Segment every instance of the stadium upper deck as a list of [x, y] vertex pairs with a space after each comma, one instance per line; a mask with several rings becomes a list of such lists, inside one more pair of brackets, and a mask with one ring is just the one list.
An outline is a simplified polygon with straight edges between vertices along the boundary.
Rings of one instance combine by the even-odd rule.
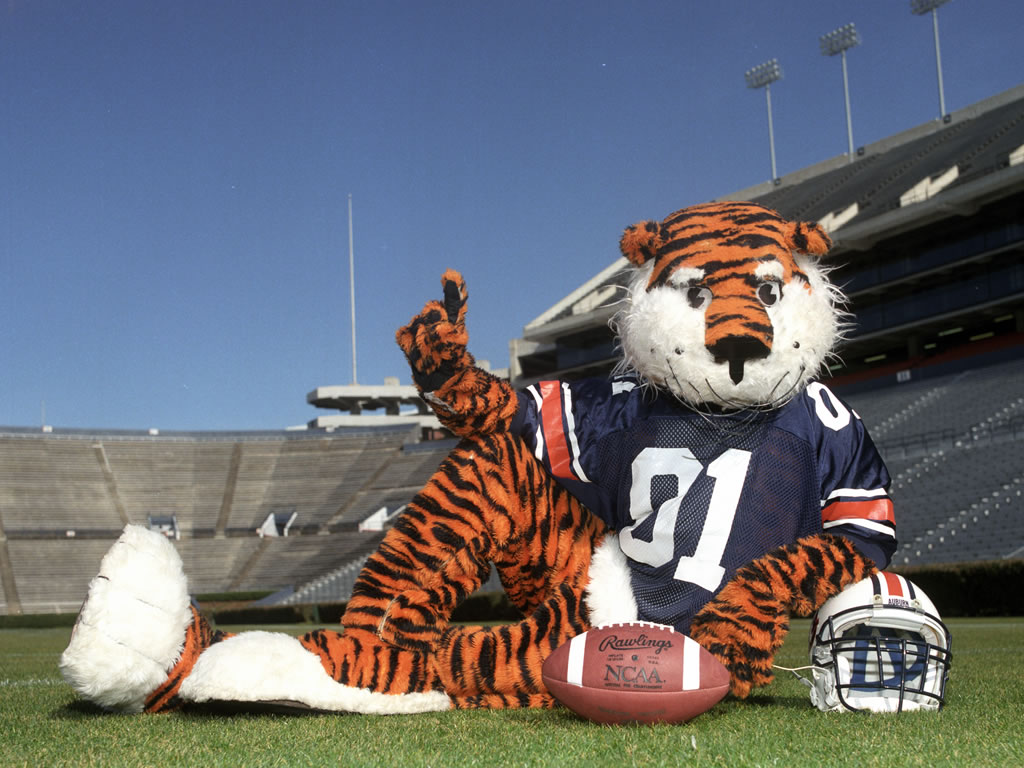
[[[844, 364], [832, 368], [834, 376], [874, 375], [919, 367], [950, 353], [969, 354], [976, 343], [1020, 345], [1024, 323], [1024, 85], [963, 110], [860, 149], [852, 159], [844, 155], [721, 199], [750, 199], [776, 209], [789, 218], [822, 222], [836, 242], [827, 262], [834, 268], [833, 280], [847, 292], [857, 325], [841, 352]], [[523, 337], [512, 343], [511, 378], [518, 387], [545, 377], [571, 378], [609, 371], [617, 358], [612, 334], [607, 325], [628, 276], [625, 260], [620, 258], [524, 328]]]

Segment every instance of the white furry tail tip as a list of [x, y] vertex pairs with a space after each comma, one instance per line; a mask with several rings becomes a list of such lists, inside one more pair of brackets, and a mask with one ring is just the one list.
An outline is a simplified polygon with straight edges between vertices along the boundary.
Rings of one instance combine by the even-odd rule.
[[141, 712], [147, 696], [162, 683], [182, 652], [186, 629], [191, 620], [190, 600], [181, 559], [171, 542], [164, 536], [140, 526], [128, 525], [101, 561], [99, 574], [92, 580], [69, 643], [60, 660], [60, 669], [66, 681], [83, 697], [107, 709], [125, 712]]
[[255, 703], [262, 702], [284, 702], [297, 703], [314, 710], [370, 714], [407, 714], [448, 710], [452, 706], [449, 697], [440, 690], [402, 694], [386, 694], [339, 684], [327, 675], [318, 657], [302, 646], [297, 639], [284, 634], [259, 631], [244, 632], [211, 646], [201, 654], [190, 675], [184, 681], [179, 692], [183, 701], [194, 703], [221, 702]]

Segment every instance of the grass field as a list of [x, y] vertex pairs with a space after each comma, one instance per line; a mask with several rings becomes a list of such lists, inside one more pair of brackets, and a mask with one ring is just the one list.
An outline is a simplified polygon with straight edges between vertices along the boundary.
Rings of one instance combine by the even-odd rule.
[[[102, 765], [107, 766], [331, 766], [577, 766], [1023, 766], [1024, 754], [1024, 618], [951, 620], [954, 659], [946, 707], [941, 713], [910, 713], [898, 715], [824, 714], [812, 708], [803, 686], [787, 672], [746, 701], [726, 700], [688, 724], [676, 726], [602, 726], [582, 721], [566, 710], [539, 711], [459, 712], [389, 717], [337, 715], [217, 715], [195, 712], [156, 716], [111, 716], [82, 701], [61, 681], [56, 662], [69, 637], [70, 629], [8, 629], [0, 631], [0, 766]], [[789, 667], [805, 664], [807, 621], [797, 622], [777, 661]], [[275, 628], [297, 634], [308, 627]]]

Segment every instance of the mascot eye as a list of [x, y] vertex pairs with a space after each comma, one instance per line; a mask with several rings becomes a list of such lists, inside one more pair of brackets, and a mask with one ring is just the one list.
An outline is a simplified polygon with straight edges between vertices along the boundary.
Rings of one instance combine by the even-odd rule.
[[782, 298], [782, 287], [780, 283], [773, 281], [760, 284], [757, 289], [757, 295], [759, 300], [766, 306], [771, 306], [777, 303]]
[[691, 307], [695, 309], [703, 309], [709, 304], [712, 298], [712, 293], [708, 288], [700, 286], [691, 286], [686, 289], [686, 298]]

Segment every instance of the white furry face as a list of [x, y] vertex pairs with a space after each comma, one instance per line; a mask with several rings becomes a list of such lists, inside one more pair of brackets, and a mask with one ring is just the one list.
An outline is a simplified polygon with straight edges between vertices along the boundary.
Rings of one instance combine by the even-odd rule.
[[[629, 288], [627, 303], [614, 320], [625, 358], [623, 368], [692, 405], [713, 404], [729, 409], [775, 406], [793, 397], [817, 374], [840, 336], [841, 296], [813, 257], [793, 254], [794, 263], [787, 268], [778, 260], [766, 259], [749, 275], [725, 280], [694, 267], [681, 267], [662, 286], [650, 287], [653, 262], [639, 268]], [[728, 335], [724, 339], [718, 330], [714, 343], [709, 343], [709, 326], [729, 323]]]

